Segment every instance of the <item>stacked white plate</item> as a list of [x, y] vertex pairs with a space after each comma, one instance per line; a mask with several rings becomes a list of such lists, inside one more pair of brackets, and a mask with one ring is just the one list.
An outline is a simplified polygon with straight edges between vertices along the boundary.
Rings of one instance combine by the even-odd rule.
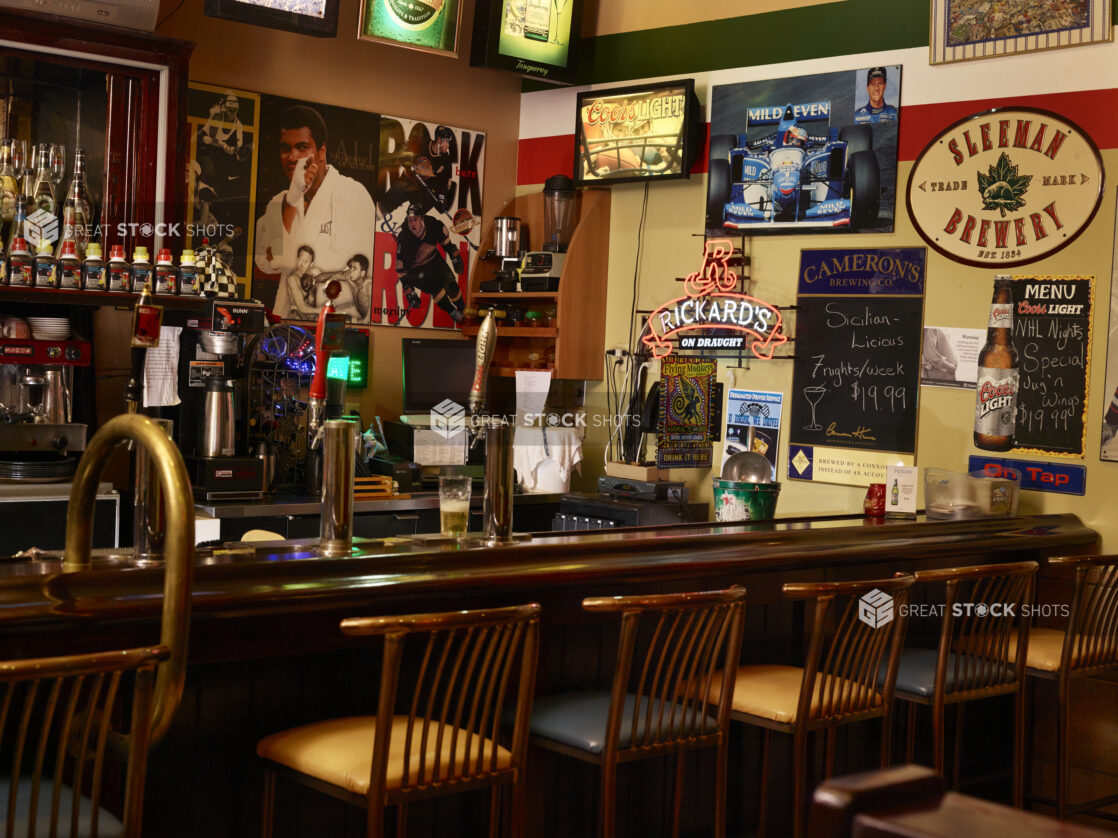
[[29, 324], [33, 338], [40, 340], [64, 340], [70, 337], [71, 329], [69, 319], [65, 317], [29, 317], [25, 318]]

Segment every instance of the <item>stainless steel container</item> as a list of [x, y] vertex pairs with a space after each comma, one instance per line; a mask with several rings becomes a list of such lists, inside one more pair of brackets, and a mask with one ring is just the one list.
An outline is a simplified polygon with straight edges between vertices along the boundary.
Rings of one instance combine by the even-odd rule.
[[323, 460], [322, 507], [319, 551], [326, 556], [348, 555], [351, 551], [353, 536], [353, 504], [355, 469], [355, 444], [354, 423], [347, 420], [328, 420], [323, 424], [320, 442]]
[[494, 418], [486, 430], [485, 490], [483, 504], [483, 540], [490, 545], [512, 543], [514, 478], [513, 459], [513, 426], [506, 422], [500, 422]]
[[199, 447], [199, 453], [201, 457], [209, 458], [235, 455], [235, 429], [233, 387], [233, 381], [222, 378], [210, 378], [206, 383], [203, 412], [202, 436]]
[[[142, 446], [137, 446], [135, 454], [135, 469], [133, 515], [133, 542], [136, 559], [143, 561], [161, 561], [164, 556], [164, 544], [166, 528], [166, 517], [162, 486], [153, 461], [148, 450]], [[166, 432], [168, 438], [173, 439], [173, 422], [168, 419], [151, 419]]]
[[497, 257], [504, 258], [518, 258], [520, 249], [520, 237], [521, 219], [517, 217], [495, 217], [494, 222], [494, 252]]

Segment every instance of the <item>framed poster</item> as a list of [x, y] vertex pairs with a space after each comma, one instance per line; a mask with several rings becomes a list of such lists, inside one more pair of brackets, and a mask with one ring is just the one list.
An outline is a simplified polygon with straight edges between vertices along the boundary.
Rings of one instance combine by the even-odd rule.
[[708, 236], [779, 233], [892, 232], [896, 199], [897, 148], [901, 67], [889, 66], [789, 78], [714, 86], [711, 99], [709, 161], [705, 228]]
[[575, 81], [576, 60], [581, 22], [583, 0], [478, 0], [475, 12], [471, 65], [511, 71], [526, 76], [550, 82], [571, 83]]
[[359, 40], [374, 41], [439, 54], [456, 57], [461, 6], [459, 0], [362, 0], [358, 31]]
[[183, 233], [184, 248], [200, 249], [203, 239], [208, 239], [245, 287], [245, 298], [252, 294], [250, 258], [253, 251], [254, 225], [254, 200], [256, 185], [260, 94], [252, 92], [192, 81], [188, 86], [187, 105], [187, 123], [189, 155], [186, 226]]
[[582, 91], [577, 96], [574, 179], [577, 186], [688, 178], [703, 132], [701, 109], [695, 94], [693, 79], [682, 79], [622, 88]]
[[455, 329], [463, 317], [470, 272], [479, 254], [486, 134], [472, 130], [392, 116], [381, 116], [375, 193], [378, 216], [376, 233], [371, 312], [371, 323], [411, 327]]
[[254, 265], [253, 294], [283, 319], [313, 321], [326, 300], [326, 288], [335, 280], [342, 290], [333, 305], [355, 323], [369, 323], [371, 314], [377, 148], [380, 118], [377, 114], [266, 95], [260, 97], [260, 146], [255, 206]]
[[1038, 3], [1033, 0], [1003, 0], [993, 4], [983, 0], [931, 0], [930, 63], [936, 64], [993, 57], [1031, 51], [1112, 41], [1111, 0], [1068, 0]]
[[204, 9], [205, 15], [317, 37], [336, 37], [339, 0], [205, 0]]

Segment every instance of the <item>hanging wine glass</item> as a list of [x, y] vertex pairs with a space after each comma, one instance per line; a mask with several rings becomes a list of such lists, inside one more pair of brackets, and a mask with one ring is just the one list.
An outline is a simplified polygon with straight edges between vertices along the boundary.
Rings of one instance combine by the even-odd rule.
[[60, 184], [65, 176], [66, 170], [66, 148], [64, 144], [51, 144], [49, 154], [49, 163], [50, 177], [52, 181], [56, 186]]

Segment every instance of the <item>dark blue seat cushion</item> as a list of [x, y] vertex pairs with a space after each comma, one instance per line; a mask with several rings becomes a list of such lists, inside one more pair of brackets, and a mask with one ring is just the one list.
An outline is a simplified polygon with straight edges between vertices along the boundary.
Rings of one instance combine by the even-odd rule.
[[[44, 778], [40, 780], [36, 820], [36, 835], [45, 835], [49, 834], [50, 812], [54, 785], [50, 779]], [[21, 779], [18, 784], [16, 802], [16, 835], [26, 835], [32, 790], [31, 779]], [[59, 805], [59, 835], [71, 836], [70, 823], [73, 799], [73, 789], [64, 785], [61, 789]], [[123, 823], [102, 807], [98, 816], [98, 838], [119, 838], [123, 833]], [[90, 815], [92, 808], [91, 801], [83, 796], [80, 800], [80, 813], [78, 831], [72, 838], [90, 838]], [[0, 809], [6, 812], [11, 785], [10, 777], [0, 777]]]
[[[532, 735], [548, 739], [598, 755], [603, 751], [611, 693], [604, 691], [560, 694], [536, 700], [533, 706], [530, 725]], [[715, 732], [718, 720], [708, 715], [700, 716], [694, 712], [688, 713], [681, 720], [678, 707], [672, 733], [676, 735], [683, 733], [694, 734]], [[627, 695], [619, 735], [619, 749], [628, 747], [631, 741], [632, 715], [636, 700], [635, 696]], [[648, 700], [643, 699], [638, 720], [638, 736], [643, 732], [645, 715], [649, 707]], [[653, 701], [650, 730], [656, 729], [661, 702]], [[668, 706], [663, 709], [665, 727], [672, 708]], [[685, 720], [690, 729], [682, 730]]]
[[[897, 693], [908, 693], [929, 699], [934, 693], [936, 665], [938, 654], [937, 649], [907, 648], [902, 651], [895, 688]], [[949, 653], [945, 673], [945, 692], [949, 693], [953, 691], [955, 684], [955, 653]], [[1013, 677], [1013, 667], [1008, 667], [1005, 682], [1011, 681]], [[885, 663], [879, 672], [879, 684], [884, 682], [885, 674]]]

